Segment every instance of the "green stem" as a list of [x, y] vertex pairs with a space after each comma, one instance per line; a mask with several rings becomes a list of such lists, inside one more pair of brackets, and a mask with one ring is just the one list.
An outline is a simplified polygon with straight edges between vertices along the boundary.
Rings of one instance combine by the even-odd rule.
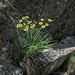
[[40, 28], [39, 31], [38, 30], [34, 38], [33, 39], [33, 44], [35, 42], [36, 38], [38, 35], [42, 28]]

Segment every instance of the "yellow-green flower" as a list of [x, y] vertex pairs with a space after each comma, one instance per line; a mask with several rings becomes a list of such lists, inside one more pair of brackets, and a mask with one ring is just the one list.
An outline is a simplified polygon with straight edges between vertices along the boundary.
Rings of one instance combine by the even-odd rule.
[[27, 21], [28, 24], [32, 23], [32, 21]]
[[29, 25], [26, 25], [27, 28], [29, 28]]
[[34, 20], [33, 22], [36, 24], [38, 23]]
[[41, 17], [41, 21], [44, 21], [43, 17], [42, 19]]
[[52, 19], [48, 19], [49, 22], [52, 22]]
[[35, 24], [33, 24], [33, 27], [35, 27]]
[[35, 20], [32, 22], [37, 22]]
[[45, 28], [47, 26], [43, 25], [42, 24], [41, 28]]
[[26, 27], [22, 30], [27, 31], [28, 31], [28, 28]]
[[22, 27], [24, 26], [21, 24], [17, 24], [17, 28]]
[[19, 22], [20, 24], [22, 21], [22, 19], [20, 19]]
[[35, 26], [30, 26], [31, 29], [35, 28], [33, 27]]
[[39, 22], [39, 25], [42, 25], [43, 23], [44, 22]]
[[49, 26], [49, 24], [47, 23], [44, 24], [47, 26]]
[[22, 17], [23, 20], [26, 20], [26, 17]]
[[19, 24], [17, 24], [17, 28], [19, 28]]
[[26, 23], [23, 23], [23, 25], [26, 25]]
[[37, 24], [37, 22], [34, 23]]
[[27, 19], [29, 19], [29, 16], [26, 16]]
[[34, 24], [29, 24], [32, 25]]

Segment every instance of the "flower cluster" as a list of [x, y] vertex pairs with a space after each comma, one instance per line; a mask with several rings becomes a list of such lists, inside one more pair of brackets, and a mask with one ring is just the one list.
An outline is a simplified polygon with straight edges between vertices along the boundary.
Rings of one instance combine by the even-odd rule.
[[[20, 64], [20, 66], [24, 64], [25, 60], [33, 54], [40, 51], [44, 49], [47, 49], [51, 47], [51, 43], [52, 41], [51, 37], [47, 36], [49, 35], [47, 34], [44, 35], [41, 31], [41, 29], [43, 29], [49, 26], [49, 23], [52, 22], [52, 19], [47, 19], [47, 21], [46, 23], [44, 18], [41, 18], [39, 22], [37, 23], [35, 20], [31, 21], [29, 17], [30, 16], [25, 16], [23, 17], [19, 20], [19, 22], [16, 26], [18, 29], [19, 27], [21, 31], [17, 32], [18, 33], [17, 37], [19, 42], [21, 57], [22, 56], [21, 60], [19, 60]], [[39, 28], [37, 27], [38, 25], [39, 23]], [[23, 34], [22, 32], [23, 30]]]
[[[17, 28], [23, 28], [24, 31], [28, 31], [30, 29], [34, 29], [36, 27], [37, 23], [34, 19], [33, 21], [29, 20], [29, 16], [24, 16], [26, 17], [22, 17], [22, 19], [20, 19], [18, 25], [17, 23]], [[42, 28], [47, 28], [45, 27], [49, 26], [49, 22], [51, 22], [52, 22], [52, 19], [48, 19], [47, 21], [49, 21], [46, 23], [44, 23], [44, 19], [42, 18], [41, 17], [39, 24], [41, 27]]]
[[48, 22], [46, 23], [44, 23], [44, 19], [43, 18], [39, 20], [41, 20], [39, 23], [40, 26], [41, 24], [41, 28], [46, 28], [46, 26], [49, 26], [49, 22], [52, 22], [52, 19], [48, 19]]
[[21, 28], [19, 27], [23, 28], [24, 31], [28, 31], [30, 27], [32, 30], [34, 28], [36, 23], [38, 23], [34, 20], [33, 22], [29, 20], [29, 16], [25, 16], [24, 18], [23, 16], [21, 20], [20, 18], [18, 25], [17, 23], [17, 28]]

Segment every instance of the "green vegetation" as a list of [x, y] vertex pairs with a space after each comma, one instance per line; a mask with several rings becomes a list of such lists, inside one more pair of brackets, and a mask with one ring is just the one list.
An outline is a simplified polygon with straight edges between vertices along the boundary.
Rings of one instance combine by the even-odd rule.
[[[17, 29], [16, 35], [14, 39], [17, 40], [18, 40], [20, 48], [20, 53], [22, 58], [19, 60], [20, 66], [22, 66], [26, 60], [28, 58], [34, 54], [44, 49], [47, 49], [51, 47], [52, 46], [52, 42], [51, 44], [52, 41], [52, 37], [48, 35], [50, 34], [48, 34], [44, 35], [41, 31], [43, 29], [44, 29], [49, 26], [49, 23], [52, 22], [52, 19], [47, 19], [47, 22], [45, 23], [43, 18], [39, 20], [41, 21], [38, 23], [34, 20], [32, 21], [28, 19], [30, 19], [29, 16], [24, 16], [26, 17], [22, 17], [22, 19], [20, 19], [18, 24], [16, 25]], [[40, 25], [37, 25], [38, 24]]]
[[68, 63], [67, 65], [71, 68], [74, 69], [75, 67], [75, 51], [69, 56], [68, 60], [67, 64]]
[[57, 33], [54, 35], [54, 39], [58, 39], [62, 38], [62, 33]]

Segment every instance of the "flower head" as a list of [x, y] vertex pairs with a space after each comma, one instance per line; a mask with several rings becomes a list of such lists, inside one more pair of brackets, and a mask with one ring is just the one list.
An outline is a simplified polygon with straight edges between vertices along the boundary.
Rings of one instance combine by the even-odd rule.
[[29, 16], [26, 16], [27, 19], [29, 19]]
[[49, 24], [47, 23], [44, 24], [47, 26], [49, 26]]
[[20, 19], [19, 22], [20, 24], [22, 21], [22, 19]]
[[35, 20], [32, 22], [37, 22]]
[[39, 25], [42, 25], [43, 23], [44, 22], [39, 22]]
[[43, 25], [42, 24], [41, 28], [45, 28], [47, 26]]
[[27, 28], [29, 28], [29, 25], [26, 25]]
[[23, 20], [26, 20], [26, 17], [22, 17]]
[[41, 17], [41, 21], [44, 21], [43, 17], [42, 19]]
[[36, 24], [38, 23], [34, 20], [33, 22]]
[[49, 22], [52, 22], [52, 19], [48, 19]]
[[28, 28], [26, 27], [22, 30], [27, 31], [28, 31]]
[[31, 29], [35, 28], [33, 27], [35, 26], [30, 26]]
[[17, 24], [17, 28], [22, 27], [24, 26], [21, 24]]
[[32, 25], [34, 24], [29, 24]]
[[32, 23], [32, 21], [27, 21], [28, 24]]
[[35, 27], [35, 24], [33, 24], [33, 27]]
[[26, 23], [23, 23], [23, 25], [26, 25]]

